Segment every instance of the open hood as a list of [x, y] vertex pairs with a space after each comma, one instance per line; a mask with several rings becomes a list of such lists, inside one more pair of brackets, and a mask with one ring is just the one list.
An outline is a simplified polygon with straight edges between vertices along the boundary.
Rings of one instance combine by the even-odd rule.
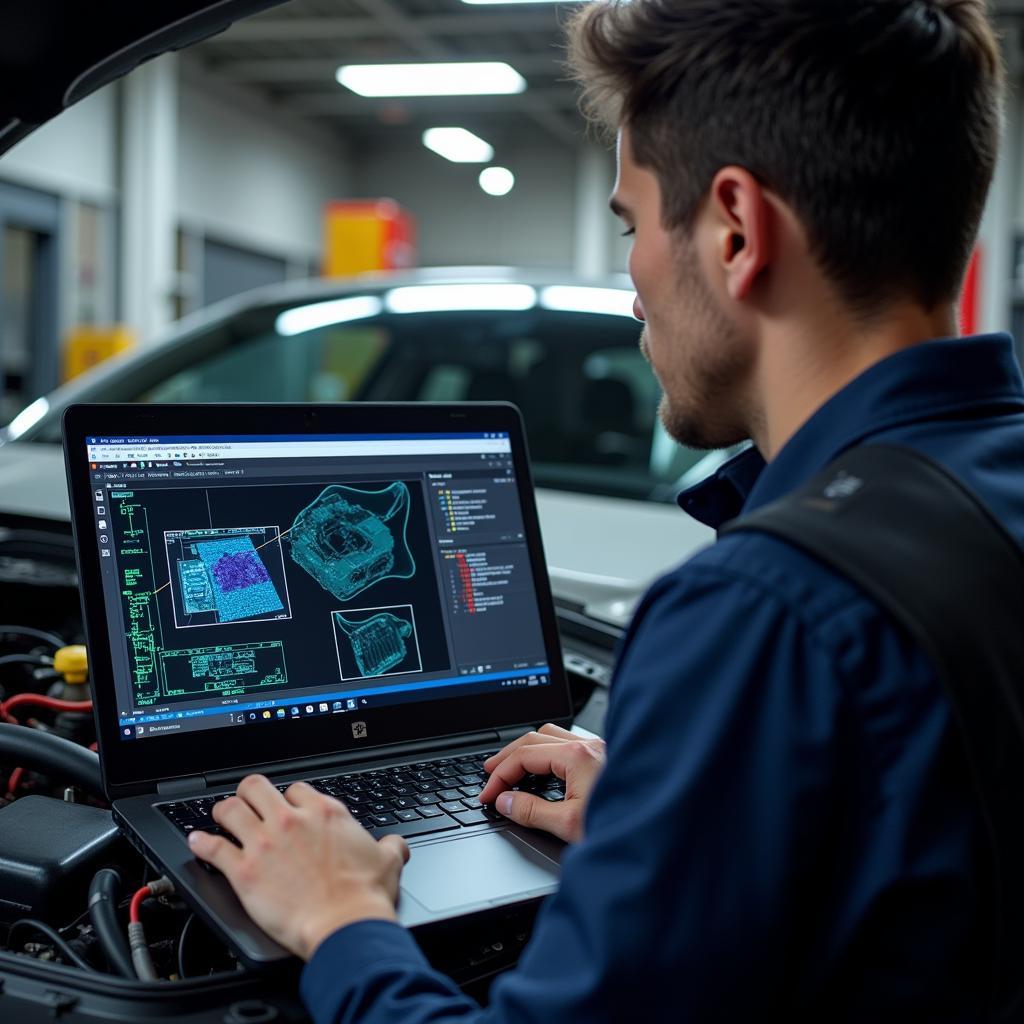
[[100, 4], [75, 0], [0, 0], [0, 154], [38, 127], [100, 87], [128, 73], [139, 64], [170, 50], [179, 49], [225, 30], [232, 22], [283, 2], [279, 0], [104, 0]]

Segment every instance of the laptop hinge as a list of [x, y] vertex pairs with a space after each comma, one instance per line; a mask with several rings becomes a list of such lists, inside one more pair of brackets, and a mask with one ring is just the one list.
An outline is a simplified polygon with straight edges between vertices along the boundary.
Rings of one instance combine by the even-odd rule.
[[[497, 730], [465, 734], [427, 740], [406, 742], [367, 749], [358, 749], [327, 755], [321, 755], [287, 761], [212, 772], [203, 777], [204, 783], [214, 787], [236, 782], [251, 772], [259, 772], [270, 775], [310, 774], [356, 763], [418, 755], [427, 755], [442, 748], [470, 745], [479, 746], [496, 744], [498, 740]], [[521, 729], [515, 734], [521, 734]]]
[[207, 788], [207, 782], [205, 776], [201, 775], [180, 777], [162, 781], [157, 784], [157, 794], [161, 796], [174, 796], [186, 793], [192, 794], [203, 791]]

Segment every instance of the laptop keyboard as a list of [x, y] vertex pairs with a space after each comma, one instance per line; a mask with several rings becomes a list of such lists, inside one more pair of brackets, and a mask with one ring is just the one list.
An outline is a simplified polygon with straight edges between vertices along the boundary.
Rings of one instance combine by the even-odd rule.
[[[390, 834], [397, 834], [407, 837], [447, 831], [505, 820], [495, 809], [479, 804], [478, 796], [488, 777], [483, 768], [483, 762], [496, 751], [467, 755], [356, 773], [326, 776], [307, 780], [317, 790], [344, 802], [354, 817], [376, 838]], [[183, 834], [198, 830], [233, 838], [212, 819], [214, 804], [233, 794], [226, 793], [158, 805], [160, 809]], [[564, 800], [564, 781], [553, 777], [527, 776], [514, 788], [534, 793], [550, 801]], [[282, 793], [293, 783], [283, 783], [276, 786]]]

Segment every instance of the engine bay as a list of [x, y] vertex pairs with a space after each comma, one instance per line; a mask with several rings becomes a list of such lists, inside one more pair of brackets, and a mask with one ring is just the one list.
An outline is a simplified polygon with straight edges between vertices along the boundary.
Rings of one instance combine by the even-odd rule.
[[[297, 995], [297, 963], [285, 971], [259, 972], [245, 968], [118, 832], [102, 788], [72, 541], [65, 525], [26, 517], [5, 517], [0, 524], [0, 990], [16, 1009], [10, 1020], [77, 1019], [146, 1019], [169, 1016], [176, 1020], [261, 1021], [306, 1019]], [[433, 963], [483, 1003], [493, 978], [514, 964], [528, 939], [537, 904], [439, 925], [416, 937]], [[577, 608], [561, 607], [559, 617], [576, 710], [584, 727], [601, 732], [615, 632], [586, 619]]]

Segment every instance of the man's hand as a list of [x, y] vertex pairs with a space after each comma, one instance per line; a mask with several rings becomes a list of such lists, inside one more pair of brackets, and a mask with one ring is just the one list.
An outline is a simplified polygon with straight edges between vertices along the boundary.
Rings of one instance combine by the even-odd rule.
[[[517, 823], [546, 831], [568, 842], [575, 842], [582, 838], [584, 814], [591, 791], [605, 761], [605, 743], [599, 739], [583, 739], [553, 724], [548, 724], [515, 740], [484, 763], [484, 769], [492, 775], [478, 797], [482, 804], [493, 804], [500, 813]], [[524, 792], [506, 792], [527, 774], [553, 774], [566, 781], [565, 801], [551, 802]]]
[[320, 943], [340, 927], [364, 919], [394, 920], [400, 873], [410, 854], [404, 839], [390, 835], [376, 842], [339, 801], [319, 793], [306, 783], [294, 783], [283, 796], [264, 776], [251, 775], [238, 784], [237, 795], [216, 803], [212, 814], [216, 822], [240, 841], [241, 849], [224, 838], [197, 831], [189, 835], [191, 851], [222, 871], [253, 920], [278, 942], [307, 961]]

